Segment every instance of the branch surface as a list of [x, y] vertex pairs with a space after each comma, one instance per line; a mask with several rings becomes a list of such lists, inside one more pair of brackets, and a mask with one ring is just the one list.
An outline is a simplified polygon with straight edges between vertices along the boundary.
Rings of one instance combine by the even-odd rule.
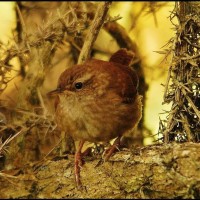
[[131, 152], [127, 150], [119, 152], [112, 157], [110, 161], [99, 164], [100, 159], [91, 157], [85, 158], [85, 163], [81, 170], [81, 177], [84, 189], [80, 191], [76, 189], [74, 177], [74, 156], [69, 155], [68, 159], [48, 160], [42, 162], [31, 166], [26, 166], [23, 170], [15, 172], [17, 175], [13, 176], [14, 172], [4, 172], [0, 173], [0, 197], [3, 198], [133, 198], [180, 198], [200, 198], [200, 175], [199, 171], [200, 161], [200, 144], [190, 142], [181, 144], [175, 143], [149, 146], [141, 148], [137, 148]]

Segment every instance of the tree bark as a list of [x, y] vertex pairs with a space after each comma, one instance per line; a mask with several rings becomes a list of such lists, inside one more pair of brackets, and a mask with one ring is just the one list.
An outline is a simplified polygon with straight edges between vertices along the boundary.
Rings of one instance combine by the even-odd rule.
[[[141, 148], [136, 148], [132, 151], [124, 150], [115, 154], [108, 162], [101, 163], [100, 158], [86, 157], [85, 162], [81, 170], [81, 178], [83, 186], [83, 190], [77, 190], [74, 178], [74, 156], [68, 155], [67, 159], [57, 159], [48, 160], [29, 166], [24, 166], [24, 170], [0, 173], [0, 197], [3, 198], [130, 198], [134, 199], [139, 198], [186, 198], [200, 198], [200, 175], [199, 171], [200, 161], [200, 144], [189, 142], [180, 144], [175, 143], [160, 145], [154, 145]], [[14, 176], [8, 176], [11, 175], [18, 174]]]
[[160, 131], [163, 135], [163, 139], [165, 143], [173, 141], [182, 142], [190, 141], [195, 142], [200, 142], [200, 137], [199, 133], [200, 127], [199, 123], [200, 117], [199, 94], [200, 88], [199, 79], [200, 69], [199, 64], [200, 50], [200, 46], [196, 44], [198, 44], [199, 40], [200, 20], [199, 15], [200, 11], [199, 6], [199, 2], [190, 1], [176, 2], [174, 12], [177, 17], [179, 23], [175, 26], [176, 28], [176, 35], [174, 38], [172, 49], [173, 55], [170, 68], [169, 68], [167, 81], [166, 83], [164, 95], [164, 103], [172, 103], [172, 105], [167, 118], [167, 122], [164, 126], [160, 126]]

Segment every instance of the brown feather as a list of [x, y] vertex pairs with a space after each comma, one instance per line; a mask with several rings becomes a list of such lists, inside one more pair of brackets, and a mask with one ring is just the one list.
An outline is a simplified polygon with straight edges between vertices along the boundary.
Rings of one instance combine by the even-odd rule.
[[[123, 98], [124, 98], [123, 102], [126, 103], [128, 103], [133, 102], [137, 93], [138, 83], [139, 81], [136, 72], [129, 67], [125, 65], [118, 63], [109, 62], [95, 59], [90, 59], [92, 60], [89, 60], [84, 64], [91, 68], [95, 66], [95, 68], [94, 69], [98, 71], [104, 71], [109, 74], [110, 77], [112, 77], [112, 82], [111, 80], [108, 87], [111, 88]], [[123, 87], [119, 86], [122, 85], [123, 85]]]
[[127, 66], [129, 66], [131, 62], [135, 55], [132, 51], [128, 51], [127, 49], [123, 48], [122, 48], [112, 55], [109, 61], [109, 62], [113, 62], [121, 64]]

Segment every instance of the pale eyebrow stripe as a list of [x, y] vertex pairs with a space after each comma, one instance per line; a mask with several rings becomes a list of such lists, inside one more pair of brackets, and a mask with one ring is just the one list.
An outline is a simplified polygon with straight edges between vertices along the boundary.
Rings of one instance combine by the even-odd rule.
[[89, 73], [87, 73], [82, 77], [78, 78], [75, 80], [73, 81], [76, 82], [81, 82], [87, 84], [85, 83], [90, 84], [88, 83], [92, 82], [92, 77], [93, 77], [95, 76]]

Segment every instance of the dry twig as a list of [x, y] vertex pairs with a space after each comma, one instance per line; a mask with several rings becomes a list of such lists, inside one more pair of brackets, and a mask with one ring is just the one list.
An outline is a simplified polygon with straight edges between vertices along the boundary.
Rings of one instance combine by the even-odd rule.
[[200, 122], [199, 124], [200, 116], [200, 108], [199, 104], [200, 98], [200, 85], [198, 80], [200, 77], [200, 68], [199, 63], [200, 51], [198, 43], [199, 42], [200, 24], [199, 12], [195, 3], [191, 2], [177, 2], [176, 1], [174, 11], [171, 13], [178, 18], [179, 22], [179, 26], [175, 25], [176, 29], [176, 38], [174, 38], [172, 47], [173, 55], [170, 68], [168, 74], [167, 82], [165, 86], [164, 99], [164, 103], [172, 103], [172, 106], [166, 121], [167, 122], [161, 123], [165, 125], [160, 127], [159, 132], [163, 131], [164, 141], [166, 142], [175, 141], [179, 142], [188, 141], [199, 142], [200, 134]]
[[96, 14], [93, 20], [93, 22], [89, 29], [85, 39], [85, 41], [79, 56], [78, 63], [79, 64], [83, 63], [84, 61], [90, 57], [90, 52], [91, 54], [92, 47], [95, 41], [102, 26], [106, 17], [108, 11], [111, 4], [111, 2], [107, 1], [99, 4]]

